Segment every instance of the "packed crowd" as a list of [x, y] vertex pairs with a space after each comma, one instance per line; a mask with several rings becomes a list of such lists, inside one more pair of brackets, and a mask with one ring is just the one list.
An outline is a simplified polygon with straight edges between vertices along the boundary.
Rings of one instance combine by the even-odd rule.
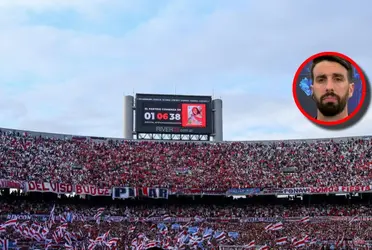
[[[227, 143], [185, 143], [134, 141], [108, 141], [96, 143], [89, 140], [68, 140], [28, 136], [24, 134], [11, 133], [2, 131], [0, 135], [0, 179], [8, 179], [24, 181], [32, 180], [95, 185], [99, 187], [126, 186], [201, 188], [227, 188], [264, 187], [344, 186], [363, 185], [369, 185], [372, 174], [372, 139], [354, 139], [338, 142], [331, 140], [315, 142], [296, 142], [246, 143], [241, 142]], [[287, 173], [284, 169], [292, 169], [291, 173]]]
[[[7, 200], [1, 199], [0, 225], [4, 224], [17, 217], [13, 215], [27, 214], [32, 216], [26, 217], [19, 216], [14, 225], [1, 230], [0, 226], [0, 237], [16, 243], [19, 249], [29, 249], [31, 245], [45, 248], [47, 244], [50, 249], [61, 248], [66, 245], [80, 249], [87, 249], [93, 242], [97, 242], [96, 249], [102, 249], [103, 243], [116, 242], [106, 249], [129, 249], [140, 250], [145, 249], [150, 245], [155, 245], [164, 249], [172, 249], [176, 246], [185, 249], [215, 249], [219, 246], [241, 246], [248, 250], [248, 245], [263, 246], [278, 249], [292, 249], [303, 240], [306, 247], [317, 246], [317, 250], [321, 245], [348, 246], [365, 245], [367, 241], [372, 240], [372, 221], [361, 220], [362, 216], [372, 215], [370, 206], [354, 205], [301, 206], [297, 205], [285, 207], [280, 205], [272, 206], [263, 206], [257, 205], [250, 207], [227, 206], [179, 205], [142, 205], [94, 207], [86, 205], [81, 201], [79, 205], [65, 204], [59, 201], [60, 204], [33, 202], [22, 200]], [[234, 220], [233, 216], [244, 218], [254, 216], [274, 216], [273, 220], [264, 222], [238, 220]], [[295, 220], [285, 220], [286, 212], [291, 212], [290, 216], [301, 216]], [[344, 220], [332, 218], [327, 215], [344, 216], [352, 216]], [[35, 236], [36, 232], [40, 232], [42, 239], [38, 240]], [[318, 220], [314, 216], [328, 216]], [[100, 208], [102, 213], [96, 216]], [[308, 220], [303, 219], [309, 216]]]

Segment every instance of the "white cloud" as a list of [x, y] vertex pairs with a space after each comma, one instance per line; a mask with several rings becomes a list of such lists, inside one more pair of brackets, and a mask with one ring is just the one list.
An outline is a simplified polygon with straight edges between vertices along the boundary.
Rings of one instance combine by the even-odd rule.
[[[27, 11], [40, 12], [74, 10], [94, 20], [110, 15], [110, 11], [115, 10], [115, 14], [142, 10], [146, 1], [92, 1], [62, 1], [21, 0], [19, 1], [0, 1], [0, 38], [0, 98], [5, 105], [1, 105], [0, 127], [11, 125], [19, 128], [49, 131], [122, 137], [122, 95], [137, 92], [173, 93], [175, 87], [186, 94], [212, 94], [212, 90], [224, 99], [225, 139], [272, 139], [360, 135], [370, 132], [371, 112], [356, 126], [345, 131], [331, 132], [314, 126], [304, 118], [294, 105], [290, 91], [292, 76], [301, 62], [314, 53], [327, 50], [343, 52], [356, 60], [367, 71], [372, 66], [370, 46], [372, 39], [372, 34], [368, 32], [372, 17], [370, 13], [371, 2], [361, 1], [351, 9], [348, 1], [297, 1], [293, 0], [277, 1], [272, 0], [252, 2], [244, 1], [215, 1], [211, 7], [196, 1], [172, 1], [152, 18], [119, 36], [90, 34], [74, 30], [62, 30], [47, 26], [32, 26], [27, 23]], [[12, 82], [25, 72], [41, 80], [30, 88], [13, 91]], [[239, 74], [243, 78], [255, 80], [241, 83], [218, 81], [220, 74], [230, 75]], [[271, 89], [274, 84], [277, 89], [289, 90], [287, 94], [276, 97]]]

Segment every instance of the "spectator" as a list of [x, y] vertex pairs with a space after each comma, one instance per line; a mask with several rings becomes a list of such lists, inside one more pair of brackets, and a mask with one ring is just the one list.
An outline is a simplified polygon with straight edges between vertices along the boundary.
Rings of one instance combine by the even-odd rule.
[[[340, 141], [328, 140], [316, 142], [296, 142], [282, 141], [267, 143], [245, 143], [241, 142], [225, 143], [181, 143], [134, 141], [108, 141], [101, 143], [95, 143], [90, 140], [66, 140], [18, 135], [14, 133], [4, 132], [0, 134], [0, 178], [24, 181], [32, 181], [61, 182], [75, 184], [88, 184], [100, 187], [125, 186], [144, 187], [190, 188], [221, 189], [255, 187], [294, 187], [317, 186], [315, 187], [369, 185], [372, 174], [371, 168], [372, 144], [372, 139], [351, 139]], [[283, 170], [289, 168], [296, 169], [291, 173], [287, 173]]]

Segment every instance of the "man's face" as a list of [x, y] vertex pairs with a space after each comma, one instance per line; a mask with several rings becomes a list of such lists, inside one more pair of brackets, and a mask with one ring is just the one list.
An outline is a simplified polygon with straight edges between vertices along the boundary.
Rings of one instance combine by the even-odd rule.
[[347, 75], [347, 70], [343, 66], [336, 62], [322, 61], [315, 66], [313, 70], [313, 77], [314, 77], [312, 86], [313, 96], [316, 102], [318, 110], [326, 117], [331, 117], [340, 114], [345, 108], [348, 102], [348, 99], [352, 96], [354, 89], [354, 84], [349, 82]]

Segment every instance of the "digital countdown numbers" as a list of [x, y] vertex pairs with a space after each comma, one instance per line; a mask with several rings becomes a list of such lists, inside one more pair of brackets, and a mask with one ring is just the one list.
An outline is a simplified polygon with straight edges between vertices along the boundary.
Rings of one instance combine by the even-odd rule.
[[154, 120], [163, 121], [161, 120], [168, 121], [166, 120], [173, 121], [181, 121], [181, 114], [179, 113], [173, 113], [165, 112], [159, 111], [161, 112], [145, 112], [144, 115], [144, 119], [148, 121], [156, 121]]
[[159, 95], [147, 94], [136, 94], [136, 133], [163, 133], [186, 134], [212, 134], [212, 126], [211, 122], [212, 118], [212, 111], [211, 107], [212, 99], [210, 96]]

